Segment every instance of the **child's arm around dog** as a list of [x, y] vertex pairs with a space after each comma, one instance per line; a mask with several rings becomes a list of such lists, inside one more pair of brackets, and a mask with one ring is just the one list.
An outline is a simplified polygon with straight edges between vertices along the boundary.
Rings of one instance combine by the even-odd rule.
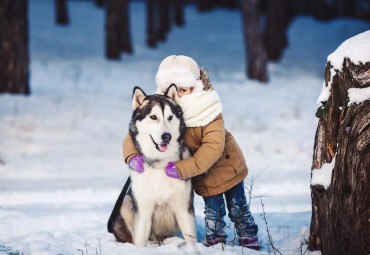
[[136, 148], [132, 139], [130, 133], [127, 133], [127, 134], [123, 142], [123, 156], [125, 163], [127, 163], [128, 164], [133, 157], [140, 155]]
[[[207, 171], [221, 156], [224, 150], [225, 142], [225, 132], [222, 114], [219, 114], [214, 121], [203, 127], [200, 127], [193, 129], [194, 135], [189, 131], [187, 131], [186, 139], [196, 139], [196, 137], [201, 137], [200, 146], [196, 151], [193, 156], [183, 160], [175, 162], [176, 168], [180, 179], [185, 179], [193, 177], [201, 174]], [[192, 142], [190, 141], [185, 141], [185, 143]]]
[[[189, 131], [185, 137], [186, 140], [197, 139], [196, 137], [202, 137], [202, 141], [200, 141], [201, 146], [197, 150], [192, 157], [187, 158], [187, 159], [175, 162], [178, 175], [180, 179], [187, 179], [201, 174], [207, 171], [221, 156], [224, 150], [225, 142], [225, 132], [222, 114], [221, 114], [216, 117], [217, 118], [206, 126], [194, 129], [194, 135]], [[129, 133], [128, 132], [123, 142], [123, 156], [126, 163], [129, 163], [131, 159], [139, 154]], [[184, 141], [188, 143], [192, 141]], [[199, 136], [196, 134], [199, 133]]]

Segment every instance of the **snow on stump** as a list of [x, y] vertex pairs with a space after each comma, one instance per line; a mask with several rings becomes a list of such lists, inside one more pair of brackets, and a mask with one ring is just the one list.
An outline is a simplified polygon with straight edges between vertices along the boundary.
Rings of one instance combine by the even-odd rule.
[[316, 114], [319, 119], [315, 139], [312, 169], [311, 189], [312, 205], [312, 215], [309, 242], [310, 250], [321, 250], [323, 255], [332, 254], [339, 255], [370, 254], [370, 187], [369, 183], [370, 173], [370, 41], [370, 30], [353, 37], [342, 43], [335, 52], [328, 56], [325, 74], [325, 80], [321, 94], [318, 100], [319, 107]]

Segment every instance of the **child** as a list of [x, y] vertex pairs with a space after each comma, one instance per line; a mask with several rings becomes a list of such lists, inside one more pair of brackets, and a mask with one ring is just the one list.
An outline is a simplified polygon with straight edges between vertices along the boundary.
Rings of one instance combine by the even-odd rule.
[[[227, 226], [224, 220], [226, 213], [223, 195], [225, 196], [230, 219], [233, 221], [239, 238], [240, 245], [254, 249], [259, 249], [257, 234], [258, 228], [249, 210], [246, 200], [243, 181], [247, 175], [248, 171], [242, 152], [231, 134], [224, 129], [221, 103], [217, 94], [210, 83], [206, 72], [190, 57], [173, 55], [164, 59], [160, 65], [156, 77], [157, 87], [157, 93], [163, 94], [172, 83], [177, 86], [180, 98], [179, 103], [183, 111], [186, 126], [185, 143], [193, 153], [192, 157], [176, 162], [169, 162], [165, 170], [166, 174], [170, 177], [183, 179], [192, 178], [193, 187], [196, 193], [204, 198], [205, 206], [205, 217], [206, 239], [208, 245], [214, 245], [221, 242], [225, 244], [227, 236], [223, 229]], [[126, 135], [123, 146], [123, 151], [125, 162], [129, 162], [130, 167], [139, 172], [144, 172], [143, 159], [138, 153], [130, 136]]]

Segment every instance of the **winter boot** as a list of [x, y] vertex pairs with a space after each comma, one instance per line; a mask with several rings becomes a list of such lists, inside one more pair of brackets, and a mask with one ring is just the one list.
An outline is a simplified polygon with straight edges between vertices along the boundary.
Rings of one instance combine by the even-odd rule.
[[262, 247], [258, 244], [258, 237], [256, 236], [252, 236], [254, 237], [240, 237], [239, 240], [240, 245], [244, 247], [256, 250], [258, 250]]
[[205, 245], [205, 246], [209, 247], [210, 246], [217, 245], [215, 244], [221, 243], [225, 244], [226, 242], [226, 238], [222, 238], [218, 237], [219, 238], [212, 239], [208, 239]]

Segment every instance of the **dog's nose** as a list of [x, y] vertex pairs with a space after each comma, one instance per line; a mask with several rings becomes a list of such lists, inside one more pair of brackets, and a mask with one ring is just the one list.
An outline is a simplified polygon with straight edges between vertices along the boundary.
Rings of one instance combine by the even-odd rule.
[[171, 139], [171, 134], [167, 133], [163, 133], [162, 135], [162, 139], [165, 143], [169, 143]]

